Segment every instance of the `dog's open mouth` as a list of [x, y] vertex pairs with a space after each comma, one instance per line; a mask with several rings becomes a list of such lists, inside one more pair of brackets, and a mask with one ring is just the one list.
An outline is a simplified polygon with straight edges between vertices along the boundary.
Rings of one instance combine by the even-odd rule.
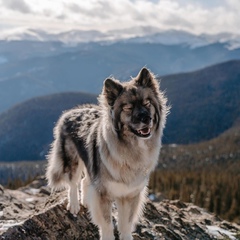
[[132, 130], [134, 133], [136, 135], [140, 137], [146, 138], [150, 136], [151, 134], [151, 128], [150, 127], [147, 127], [137, 130], [132, 129]]

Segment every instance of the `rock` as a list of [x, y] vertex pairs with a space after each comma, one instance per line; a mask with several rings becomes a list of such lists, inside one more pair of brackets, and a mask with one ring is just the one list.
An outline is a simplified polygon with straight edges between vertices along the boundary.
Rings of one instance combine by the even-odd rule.
[[[46, 186], [42, 186], [35, 183], [19, 190], [13, 191], [1, 188], [0, 195], [1, 202], [0, 207], [1, 230], [2, 232], [0, 239], [13, 239], [15, 240], [30, 239], [99, 239], [98, 227], [91, 223], [87, 209], [82, 206], [79, 214], [75, 217], [66, 210], [66, 191], [52, 193]], [[182, 202], [178, 200], [172, 201], [168, 200], [164, 200], [158, 203], [149, 200], [146, 204], [144, 213], [139, 222], [133, 235], [134, 240], [152, 239], [161, 240], [193, 240], [197, 239], [201, 240], [220, 239], [237, 239], [236, 235], [240, 233], [240, 226], [224, 221], [200, 208], [191, 204]], [[25, 200], [30, 198], [35, 199], [34, 204], [30, 201]], [[114, 223], [116, 223], [116, 214], [114, 209]], [[115, 233], [116, 239], [119, 239], [116, 228]], [[35, 190], [37, 185], [38, 191]]]
[[1, 237], [1, 239], [13, 239], [17, 240], [28, 239], [99, 239], [97, 227], [93, 225], [90, 221], [88, 217], [87, 210], [83, 209], [77, 217], [74, 217], [66, 210], [64, 205], [60, 204], [55, 206], [40, 214], [35, 215], [27, 220], [22, 224], [18, 226], [15, 226], [7, 230]]

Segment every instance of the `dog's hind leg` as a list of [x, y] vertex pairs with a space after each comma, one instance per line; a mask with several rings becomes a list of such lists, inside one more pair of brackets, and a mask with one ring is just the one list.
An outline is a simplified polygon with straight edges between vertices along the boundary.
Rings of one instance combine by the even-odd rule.
[[48, 157], [48, 164], [46, 176], [48, 180], [49, 186], [55, 189], [60, 189], [64, 187], [68, 188], [68, 204], [67, 208], [72, 214], [76, 214], [80, 211], [79, 196], [79, 183], [82, 176], [82, 173], [85, 167], [83, 162], [80, 157], [73, 142], [70, 138], [58, 134], [54, 142], [53, 143], [52, 148]]
[[126, 197], [118, 198], [116, 201], [118, 212], [118, 228], [120, 235], [120, 240], [132, 240], [132, 231], [134, 231], [135, 225], [138, 220], [139, 216], [142, 214], [142, 210], [146, 194], [146, 190], [144, 188], [144, 190], [135, 196], [133, 197]]
[[78, 165], [76, 171], [73, 172], [75, 173], [68, 173], [68, 180], [66, 181], [69, 187], [68, 190], [68, 202], [67, 209], [74, 215], [75, 215], [80, 211], [79, 194], [79, 184], [83, 168], [84, 168], [84, 166], [83, 162], [79, 159]]
[[96, 225], [98, 225], [100, 232], [100, 239], [103, 240], [114, 240], [113, 228], [112, 217], [112, 201], [109, 199], [107, 197], [104, 193], [102, 193], [94, 188], [91, 184], [88, 188], [87, 193], [87, 199], [88, 203], [87, 204], [91, 214], [92, 220]]
[[81, 177], [85, 167], [83, 162], [81, 158], [79, 156], [77, 152], [74, 144], [69, 140], [69, 142], [67, 142], [66, 148], [68, 155], [69, 160], [65, 175], [65, 180], [69, 188], [68, 189], [68, 202], [67, 209], [74, 215], [75, 215], [79, 212], [80, 208], [79, 197], [79, 185]]
[[90, 182], [90, 178], [87, 172], [86, 171], [85, 169], [84, 174], [84, 178], [82, 178], [81, 183], [81, 204], [85, 207], [89, 206], [88, 205], [87, 203], [88, 201], [87, 197], [88, 195], [88, 188], [91, 183]]
[[80, 210], [79, 197], [78, 184], [74, 183], [70, 183], [72, 184], [69, 184], [68, 195], [68, 202], [67, 209], [74, 215], [76, 215], [79, 211]]

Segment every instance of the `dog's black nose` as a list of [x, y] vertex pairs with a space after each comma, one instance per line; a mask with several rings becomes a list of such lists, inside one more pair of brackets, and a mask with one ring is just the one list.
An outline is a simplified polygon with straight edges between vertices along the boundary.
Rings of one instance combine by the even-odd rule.
[[138, 120], [143, 123], [145, 124], [149, 124], [151, 120], [151, 118], [148, 113], [140, 113], [138, 116]]

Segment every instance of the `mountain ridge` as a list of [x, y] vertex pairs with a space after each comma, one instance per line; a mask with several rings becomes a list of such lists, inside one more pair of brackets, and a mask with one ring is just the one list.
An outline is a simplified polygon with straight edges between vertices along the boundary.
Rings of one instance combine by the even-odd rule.
[[50, 41], [61, 42], [69, 46], [74, 46], [79, 43], [94, 42], [100, 42], [103, 44], [109, 44], [114, 43], [120, 41], [132, 42], [137, 43], [144, 42], [159, 43], [168, 45], [181, 44], [187, 44], [193, 48], [211, 44], [214, 43], [223, 43], [231, 49], [240, 48], [240, 35], [235, 34], [226, 32], [212, 35], [208, 34], [196, 34], [181, 30], [176, 30], [172, 29], [168, 30], [162, 30], [158, 28], [154, 28], [149, 26], [141, 27], [134, 27], [126, 29], [118, 30], [111, 30], [106, 32], [102, 32], [98, 30], [86, 30], [74, 29], [62, 32], [55, 33], [51, 33], [46, 31], [35, 29], [31, 29], [27, 28], [10, 32], [3, 32], [0, 36], [0, 40], [11, 41], [20, 41], [24, 40], [31, 41], [40, 41], [45, 42]]
[[[240, 49], [230, 51], [220, 43], [192, 49], [186, 46], [179, 45], [169, 46], [158, 44], [143, 43], [139, 44], [127, 43], [117, 43], [110, 45], [101, 45], [96, 43], [88, 44], [84, 44], [75, 48], [67, 48], [54, 44], [52, 45], [47, 43], [35, 46], [35, 43], [18, 44], [12, 53], [12, 45], [17, 43], [12, 43], [8, 46], [9, 50], [8, 55], [14, 57], [19, 48], [23, 49], [28, 48], [27, 53], [24, 51], [20, 51], [21, 58], [4, 63], [0, 65], [0, 96], [5, 100], [0, 102], [0, 112], [7, 109], [15, 104], [36, 96], [40, 96], [58, 92], [79, 90], [98, 94], [101, 90], [103, 80], [111, 74], [118, 79], [125, 80], [131, 76], [135, 76], [144, 65], [150, 68], [154, 73], [162, 76], [179, 72], [188, 72], [215, 64], [220, 61], [226, 61], [240, 58]], [[35, 56], [44, 49], [40, 57]], [[53, 52], [48, 50], [54, 48]], [[34, 50], [36, 46], [37, 50]]]
[[[23, 103], [17, 105], [11, 109], [1, 114], [0, 119], [0, 137], [1, 135], [0, 144], [1, 148], [0, 155], [0, 161], [8, 160], [13, 161], [22, 159], [23, 160], [38, 160], [45, 159], [45, 155], [47, 154], [53, 135], [53, 131], [54, 125], [63, 111], [67, 110], [80, 104], [91, 103], [97, 103], [96, 95], [92, 94], [71, 92], [72, 93], [62, 93], [34, 98]], [[24, 138], [24, 141], [20, 140]]]
[[[168, 144], [173, 143], [182, 144], [195, 143], [208, 140], [216, 137], [233, 126], [239, 123], [240, 115], [240, 101], [239, 97], [240, 87], [240, 61], [231, 61], [215, 65], [198, 71], [176, 75], [170, 75], [161, 78], [161, 89], [166, 91], [166, 95], [168, 98], [168, 104], [172, 106], [171, 112], [168, 118], [166, 128], [164, 132], [163, 143]], [[52, 140], [52, 130], [56, 122], [62, 111], [82, 103], [97, 103], [97, 95], [78, 93], [64, 93], [35, 98], [17, 106], [0, 115], [0, 145], [1, 149], [0, 156], [0, 161], [33, 160], [43, 159], [48, 150], [49, 145]], [[17, 152], [12, 151], [12, 144]], [[26, 141], [20, 141], [21, 137]]]
[[[172, 105], [172, 110], [167, 122], [167, 130], [164, 137], [172, 139], [171, 143], [190, 143], [187, 139], [191, 139], [191, 143], [197, 142], [201, 139], [208, 140], [217, 136], [235, 124], [239, 120], [240, 114], [239, 104], [240, 104], [239, 94], [240, 90], [240, 61], [236, 60], [232, 60], [227, 62], [213, 65], [198, 71], [164, 76], [160, 78], [161, 84], [161, 88], [166, 90], [170, 105]], [[178, 125], [178, 130], [177, 132], [173, 126]], [[191, 124], [191, 129], [189, 130], [188, 125]], [[186, 138], [185, 140], [180, 138]], [[189, 118], [192, 122], [190, 123]]]

